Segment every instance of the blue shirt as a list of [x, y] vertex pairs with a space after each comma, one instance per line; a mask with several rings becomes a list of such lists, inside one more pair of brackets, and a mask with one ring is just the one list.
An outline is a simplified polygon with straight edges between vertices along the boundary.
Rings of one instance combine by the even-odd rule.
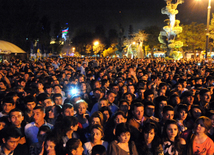
[[[25, 127], [25, 132], [24, 130], [27, 140], [28, 138], [29, 142], [30, 145], [34, 143], [37, 143], [38, 141], [37, 135], [39, 131], [39, 129], [36, 125], [35, 122], [30, 122], [32, 123], [28, 123]], [[50, 127], [51, 128], [54, 126], [46, 122], [42, 125], [46, 125]]]

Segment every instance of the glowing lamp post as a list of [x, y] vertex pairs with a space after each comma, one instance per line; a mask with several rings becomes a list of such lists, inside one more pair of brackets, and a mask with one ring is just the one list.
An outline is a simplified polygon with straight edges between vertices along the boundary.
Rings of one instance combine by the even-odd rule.
[[94, 46], [98, 46], [99, 45], [99, 41], [95, 41], [94, 44]]
[[99, 51], [99, 41], [95, 41], [94, 44], [93, 49], [95, 53], [95, 56]]

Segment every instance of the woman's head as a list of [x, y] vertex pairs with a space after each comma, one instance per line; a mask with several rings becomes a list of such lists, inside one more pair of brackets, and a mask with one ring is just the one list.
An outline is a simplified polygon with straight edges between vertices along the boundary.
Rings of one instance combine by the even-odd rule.
[[37, 135], [38, 140], [41, 144], [42, 143], [45, 141], [47, 135], [51, 132], [51, 128], [47, 125], [42, 125], [39, 129], [39, 131]]
[[179, 137], [179, 134], [178, 130], [179, 132], [177, 122], [174, 120], [167, 120], [165, 123], [164, 128], [163, 135], [165, 139], [175, 139], [178, 135]]
[[104, 131], [102, 126], [98, 124], [96, 124], [92, 126], [91, 129], [91, 138], [92, 142], [98, 142], [102, 139], [104, 135]]
[[55, 146], [57, 145], [57, 141], [54, 134], [49, 134], [46, 139], [45, 144], [45, 150], [47, 153], [48, 154], [54, 154], [55, 150]]
[[191, 115], [194, 120], [198, 118], [202, 115], [202, 111], [199, 105], [193, 105], [191, 109]]
[[95, 112], [91, 115], [90, 120], [91, 125], [100, 124], [98, 125], [103, 125], [104, 120], [102, 112], [98, 111]]
[[151, 122], [144, 124], [143, 129], [143, 137], [146, 143], [152, 143], [153, 139], [154, 140], [157, 130], [157, 128], [155, 124]]
[[208, 116], [211, 120], [212, 124], [212, 128], [214, 128], [214, 110], [210, 110], [209, 112], [209, 116]]
[[197, 133], [207, 133], [210, 128], [212, 127], [212, 123], [211, 119], [205, 116], [201, 116], [196, 120], [195, 124], [196, 122], [195, 131]]
[[119, 142], [124, 143], [125, 143], [129, 142], [131, 135], [130, 129], [128, 125], [125, 123], [121, 123], [117, 125], [116, 128], [115, 134]]
[[109, 107], [102, 107], [99, 111], [103, 113], [104, 119], [106, 123], [111, 117], [112, 113]]
[[77, 108], [77, 113], [80, 115], [82, 115], [86, 113], [88, 106], [88, 104], [83, 100], [79, 100], [76, 102]]
[[63, 118], [62, 128], [65, 133], [71, 130], [76, 131], [77, 131], [78, 127], [78, 119], [76, 117], [72, 116], [67, 116]]
[[73, 139], [69, 139], [66, 144], [66, 154], [71, 155], [82, 155], [82, 154], [84, 150], [82, 146], [82, 143], [79, 139], [75, 138], [71, 138]]
[[179, 120], [183, 120], [184, 121], [187, 117], [188, 113], [188, 109], [186, 104], [182, 104], [178, 105], [177, 111], [178, 113], [178, 118]]

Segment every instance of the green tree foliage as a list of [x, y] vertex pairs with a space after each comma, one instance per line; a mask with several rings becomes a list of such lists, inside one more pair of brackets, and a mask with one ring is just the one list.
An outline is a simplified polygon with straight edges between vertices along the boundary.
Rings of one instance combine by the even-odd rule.
[[88, 45], [92, 45], [93, 43], [94, 37], [93, 33], [87, 30], [83, 29], [78, 29], [80, 30], [77, 30], [73, 39], [72, 39], [74, 46], [75, 44], [76, 50], [76, 51], [82, 54], [87, 54], [85, 53], [86, 51], [86, 46]]
[[210, 40], [209, 43], [213, 49], [214, 45], [214, 13], [212, 13], [212, 17], [211, 22], [209, 26], [209, 30], [210, 34], [209, 36]]
[[205, 33], [206, 33], [205, 29], [206, 27], [203, 23], [199, 24], [192, 22], [191, 24], [187, 25], [182, 25], [183, 31], [179, 36], [180, 39], [183, 43], [183, 50], [186, 51], [193, 51], [194, 53], [195, 58], [196, 56], [196, 52], [194, 51], [198, 49], [200, 50], [204, 50], [205, 48], [205, 43], [206, 37]]
[[154, 47], [155, 48], [161, 47], [160, 46], [160, 42], [158, 41], [158, 37], [161, 29], [159, 27], [155, 26], [149, 26], [151, 27], [146, 27], [145, 30], [146, 35], [147, 33], [147, 38], [145, 42], [145, 45], [148, 45], [151, 50], [151, 55], [153, 56]]

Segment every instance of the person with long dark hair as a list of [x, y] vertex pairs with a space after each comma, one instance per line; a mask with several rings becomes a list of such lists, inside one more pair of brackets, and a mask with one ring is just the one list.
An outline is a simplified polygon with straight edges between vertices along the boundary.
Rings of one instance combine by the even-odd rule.
[[213, 155], [214, 153], [214, 144], [211, 138], [207, 135], [210, 128], [211, 128], [212, 124], [211, 120], [207, 117], [205, 116], [201, 116], [196, 120], [195, 124], [194, 133], [192, 134], [188, 148], [188, 150], [187, 154], [190, 155], [200, 155], [204, 154], [209, 155]]
[[182, 138], [180, 138], [180, 136], [177, 122], [174, 120], [167, 120], [165, 123], [163, 133], [163, 145], [164, 155], [182, 155], [180, 154], [185, 153], [185, 149], [186, 141]]
[[60, 155], [63, 151], [61, 147], [60, 149], [56, 138], [54, 134], [52, 133], [48, 135], [45, 141], [44, 146], [42, 152], [38, 155]]
[[138, 155], [138, 153], [134, 142], [132, 141], [130, 141], [131, 134], [130, 129], [128, 125], [124, 123], [120, 123], [122, 124], [118, 124], [116, 128], [116, 134], [117, 140], [113, 141], [109, 146], [108, 151], [108, 155]]
[[55, 124], [53, 132], [54, 132], [56, 137], [58, 141], [58, 142], [62, 143], [63, 147], [67, 146], [66, 145], [66, 142], [70, 139], [79, 137], [78, 136], [78, 135], [76, 131], [77, 131], [79, 125], [78, 124], [78, 119], [76, 117], [72, 116], [68, 116], [64, 117], [62, 121], [56, 124]]
[[65, 149], [66, 155], [82, 155], [82, 154], [84, 150], [82, 146], [82, 141], [81, 143], [80, 139], [74, 138], [70, 139], [69, 139], [66, 144], [66, 151]]
[[160, 139], [157, 134], [157, 128], [156, 124], [152, 122], [147, 122], [149, 123], [144, 124], [143, 128], [143, 132], [142, 133], [138, 145], [137, 143], [137, 147], [139, 155], [163, 155], [163, 147], [162, 147]]

